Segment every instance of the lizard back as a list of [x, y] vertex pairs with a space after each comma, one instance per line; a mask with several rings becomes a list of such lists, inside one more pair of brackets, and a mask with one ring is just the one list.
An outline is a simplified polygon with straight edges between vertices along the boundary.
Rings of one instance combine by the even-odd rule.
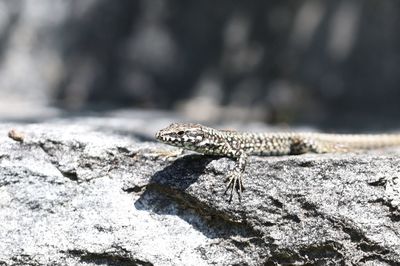
[[281, 155], [300, 154], [310, 152], [316, 153], [343, 152], [360, 149], [373, 149], [400, 145], [400, 134], [336, 134], [314, 133], [288, 132], [257, 133], [232, 131], [226, 130], [219, 130], [196, 124], [174, 123], [168, 127], [159, 131], [156, 135], [157, 139], [168, 144], [199, 152], [204, 154], [234, 157], [238, 157], [242, 154], [255, 155]]

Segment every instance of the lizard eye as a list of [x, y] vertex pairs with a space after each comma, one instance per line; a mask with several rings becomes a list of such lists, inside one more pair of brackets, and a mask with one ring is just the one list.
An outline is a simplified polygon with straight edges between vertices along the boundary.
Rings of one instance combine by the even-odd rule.
[[180, 136], [182, 136], [184, 133], [184, 131], [179, 131], [177, 134]]

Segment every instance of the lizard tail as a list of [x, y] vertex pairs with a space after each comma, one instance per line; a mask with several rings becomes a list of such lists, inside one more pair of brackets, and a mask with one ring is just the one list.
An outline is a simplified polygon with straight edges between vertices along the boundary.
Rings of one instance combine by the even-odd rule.
[[354, 135], [346, 134], [342, 135], [330, 134], [320, 135], [319, 138], [322, 143], [326, 143], [328, 149], [339, 151], [346, 151], [356, 149], [374, 149], [388, 147], [400, 146], [400, 134], [366, 134]]

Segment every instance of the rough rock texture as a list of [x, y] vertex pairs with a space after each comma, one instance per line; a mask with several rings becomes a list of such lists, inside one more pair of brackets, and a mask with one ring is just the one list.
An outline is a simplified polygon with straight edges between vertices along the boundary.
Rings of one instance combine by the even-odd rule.
[[[399, 178], [400, 149], [393, 149], [345, 154], [308, 155], [275, 157], [252, 157], [246, 172], [245, 184], [246, 188], [241, 203], [236, 199], [230, 205], [224, 195], [224, 173], [235, 164], [227, 158], [214, 158], [188, 153], [181, 154], [177, 149], [155, 142], [152, 136], [158, 127], [165, 126], [167, 121], [162, 119], [150, 123], [146, 120], [117, 118], [82, 118], [61, 120], [39, 124], [0, 124], [0, 265], [64, 265], [68, 264], [83, 265], [266, 265], [292, 264], [327, 265], [398, 265], [400, 261], [400, 182]], [[6, 136], [11, 127], [24, 135], [24, 142], [14, 141]]]

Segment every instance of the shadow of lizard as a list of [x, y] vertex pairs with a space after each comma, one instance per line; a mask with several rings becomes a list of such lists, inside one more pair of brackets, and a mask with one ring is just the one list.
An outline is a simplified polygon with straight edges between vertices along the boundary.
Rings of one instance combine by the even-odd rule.
[[156, 186], [160, 190], [166, 189], [167, 190], [176, 190], [183, 191], [198, 180], [199, 176], [205, 173], [205, 169], [210, 162], [220, 157], [209, 156], [205, 156], [200, 154], [191, 154], [179, 158], [163, 169], [157, 172], [150, 178], [148, 186]]
[[[198, 199], [190, 193], [186, 193], [185, 190], [198, 180], [199, 176], [205, 174], [207, 165], [213, 160], [221, 158], [220, 156], [206, 156], [199, 154], [191, 154], [186, 156], [179, 158], [163, 169], [157, 172], [151, 177], [146, 189], [134, 203], [135, 208], [152, 212], [161, 215], [176, 215], [190, 224], [197, 230], [209, 238], [228, 238], [232, 236], [253, 237], [259, 235], [246, 224], [233, 221], [228, 215], [212, 206], [207, 199]], [[260, 241], [257, 237], [250, 241]], [[240, 246], [242, 244], [236, 243]]]

